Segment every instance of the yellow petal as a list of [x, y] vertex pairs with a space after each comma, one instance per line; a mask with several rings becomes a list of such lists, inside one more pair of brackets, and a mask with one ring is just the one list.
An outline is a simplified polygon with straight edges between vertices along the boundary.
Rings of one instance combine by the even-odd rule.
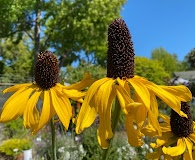
[[60, 98], [62, 97], [57, 96], [57, 94], [55, 90], [51, 88], [50, 91], [52, 92], [50, 92], [51, 94], [52, 104], [59, 118], [66, 129], [68, 129], [70, 120], [72, 116], [72, 114], [70, 115], [65, 108], [67, 107], [71, 107], [70, 104], [71, 103], [66, 101], [66, 103], [64, 103], [64, 101]]
[[64, 87], [67, 89], [71, 89], [80, 90], [78, 91], [82, 90], [87, 87], [94, 83], [96, 80], [92, 78], [91, 77], [89, 73], [85, 73], [85, 74], [84, 78], [80, 81], [76, 83], [69, 86]]
[[159, 159], [163, 153], [161, 149], [160, 149], [157, 151], [152, 153], [148, 153], [146, 156], [147, 159], [159, 160]]
[[150, 100], [151, 104], [150, 108], [152, 109], [150, 109], [156, 118], [157, 120], [159, 113], [158, 108], [158, 104], [155, 96], [152, 92], [150, 95]]
[[180, 86], [160, 86], [161, 88], [176, 96], [181, 100], [179, 101], [182, 101], [186, 102], [191, 100], [192, 99], [192, 95], [190, 90], [188, 89], [189, 88], [183, 85], [178, 85]]
[[131, 146], [138, 147], [142, 145], [143, 145], [142, 137], [144, 136], [140, 131], [140, 130], [134, 128], [133, 117], [129, 115], [126, 115], [126, 123], [125, 121], [126, 126], [126, 130], [128, 138], [128, 141]]
[[95, 119], [97, 114], [96, 110], [95, 106], [96, 107], [94, 103], [91, 103], [92, 100], [95, 94], [100, 86], [107, 81], [111, 80], [113, 81], [112, 79], [108, 78], [103, 78], [93, 83], [89, 88], [87, 92], [83, 103], [79, 112], [78, 116], [76, 120], [76, 132], [77, 134], [81, 133], [84, 129], [88, 127], [93, 123]]
[[148, 111], [148, 124], [152, 126], [152, 127], [156, 129], [157, 134], [160, 136], [162, 135], [162, 131], [161, 131], [159, 123], [157, 118], [155, 114], [154, 116], [154, 113], [152, 111]]
[[192, 154], [193, 160], [195, 159], [195, 149]]
[[140, 101], [141, 99], [143, 104], [144, 102], [144, 104], [149, 110], [150, 106], [150, 94], [148, 90], [145, 86], [145, 84], [140, 82], [138, 78], [135, 76], [135, 77], [128, 79], [128, 82], [132, 85], [135, 90], [137, 94], [140, 98]]
[[162, 114], [159, 114], [159, 118], [160, 116], [163, 120], [165, 122], [168, 124], [170, 124], [170, 117], [166, 115]]
[[163, 132], [167, 132], [171, 131], [171, 129], [170, 125], [166, 124], [168, 123], [162, 122], [160, 123], [160, 127], [162, 131]]
[[195, 130], [193, 133], [189, 135], [189, 137], [191, 140], [191, 142], [192, 140], [194, 144], [195, 142]]
[[26, 105], [28, 101], [30, 94], [33, 92], [34, 88], [21, 88], [23, 89], [19, 90], [10, 97], [5, 103], [2, 109], [0, 120], [0, 122], [5, 122], [16, 119], [22, 115], [23, 114], [26, 107]]
[[173, 92], [169, 92], [163, 89], [162, 86], [159, 86], [143, 78], [139, 78], [139, 79], [150, 91], [151, 93], [151, 91], [162, 100], [176, 112], [181, 116], [184, 117], [188, 118], [187, 117], [187, 115], [183, 112], [180, 110], [181, 106], [181, 100], [175, 95], [171, 93]]
[[130, 97], [130, 95], [124, 88], [123, 89], [124, 85], [121, 85], [120, 81], [118, 81], [119, 83], [119, 85], [115, 85], [116, 91], [117, 96], [122, 110], [125, 114], [129, 114], [127, 113], [131, 112], [131, 109], [135, 108], [141, 105], [142, 104], [138, 102], [134, 102]]
[[50, 90], [45, 90], [43, 93], [43, 104], [40, 118], [38, 126], [33, 130], [33, 134], [36, 134], [49, 120], [50, 122], [50, 120], [56, 113], [56, 112], [51, 102], [51, 99]]
[[98, 108], [99, 119], [98, 136], [98, 141], [101, 147], [103, 148], [107, 148], [108, 146], [108, 140], [112, 138], [113, 136], [111, 125], [111, 106], [114, 99], [116, 95], [117, 94], [113, 94], [112, 89], [113, 91], [113, 85], [114, 85], [112, 80], [106, 82], [99, 87], [99, 89], [96, 94], [96, 101]]
[[171, 156], [178, 156], [182, 154], [183, 154], [186, 149], [186, 144], [184, 139], [182, 138], [178, 138], [177, 145], [178, 146], [166, 148], [165, 145], [162, 149], [164, 154], [167, 154]]
[[149, 145], [153, 148], [157, 148], [161, 147], [167, 143], [171, 143], [171, 144], [175, 142], [174, 138], [173, 140], [172, 137], [174, 135], [170, 130], [169, 132], [163, 133], [162, 136], [157, 139], [156, 138], [156, 143], [152, 143]]
[[162, 135], [162, 131], [159, 124], [158, 120], [154, 114], [149, 110], [148, 113], [148, 124], [141, 130], [142, 132], [143, 133], [148, 136], [152, 137], [156, 136], [160, 136]]
[[63, 91], [62, 91], [65, 95], [66, 97], [70, 98], [75, 101], [77, 101], [85, 96], [87, 94], [84, 92], [80, 92], [76, 90], [70, 89], [72, 90], [63, 89]]
[[[145, 103], [142, 103], [141, 106], [138, 107], [133, 110], [135, 111], [133, 115], [133, 116], [136, 123], [139, 128], [141, 128], [145, 122], [147, 117], [148, 111], [147, 107], [143, 104]], [[142, 102], [141, 98], [138, 96], [136, 92], [135, 92], [134, 96], [134, 100], [137, 102]]]
[[36, 108], [36, 104], [41, 93], [41, 91], [38, 91], [36, 90], [31, 97], [30, 97], [26, 106], [26, 110], [25, 108], [23, 119], [24, 119], [24, 126], [27, 128], [32, 128], [36, 127], [37, 123], [38, 125], [39, 119], [39, 113], [37, 109]]
[[193, 144], [188, 138], [184, 138], [186, 145], [188, 150], [187, 151], [189, 154], [190, 159], [188, 160], [193, 160], [192, 155], [192, 150]]
[[[185, 151], [187, 152], [184, 152], [183, 156], [183, 160], [190, 160], [190, 157], [189, 152]], [[192, 158], [192, 160], [193, 160], [193, 159]]]
[[25, 83], [23, 84], [18, 84], [5, 89], [3, 92], [4, 93], [17, 91], [23, 88], [24, 87], [28, 87], [34, 84], [30, 83]]

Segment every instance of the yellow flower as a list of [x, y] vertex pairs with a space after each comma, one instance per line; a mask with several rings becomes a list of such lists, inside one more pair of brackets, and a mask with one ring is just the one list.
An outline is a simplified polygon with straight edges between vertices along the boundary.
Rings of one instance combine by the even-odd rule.
[[184, 102], [182, 102], [182, 108], [181, 108], [188, 116], [188, 118], [182, 117], [181, 117], [174, 111], [172, 111], [171, 116], [171, 118], [165, 115], [161, 114], [160, 116], [164, 121], [165, 122], [159, 124], [162, 130], [162, 136], [157, 139], [155, 143], [151, 143], [151, 147], [157, 149], [154, 153], [150, 153], [147, 155], [147, 159], [160, 159], [160, 157], [164, 157], [166, 159], [180, 159], [183, 157], [184, 160], [191, 160], [195, 159], [195, 122], [193, 122], [191, 115], [189, 106]]
[[[180, 110], [180, 101], [189, 101], [192, 97], [191, 93], [188, 88], [182, 85], [180, 86], [159, 86], [139, 76], [134, 76], [134, 50], [129, 31], [124, 21], [120, 19], [115, 19], [110, 25], [108, 29], [108, 41], [107, 64], [107, 77], [101, 79], [93, 83], [88, 90], [80, 111], [76, 120], [76, 133], [81, 133], [86, 128], [90, 126], [94, 121], [98, 114], [100, 121], [98, 131], [98, 141], [102, 148], [108, 148], [108, 140], [112, 138], [113, 134], [111, 126], [111, 113], [113, 100], [114, 100], [116, 96], [119, 101], [121, 109], [126, 117], [126, 129], [128, 137], [128, 142], [133, 146], [138, 146], [142, 145], [141, 137], [143, 137], [143, 133], [145, 130], [152, 129], [158, 133], [154, 133], [161, 136], [161, 130], [158, 121], [158, 108], [156, 96], [160, 98], [174, 110], [182, 116], [186, 116], [187, 115]], [[148, 122], [146, 126], [146, 118]]]
[[[78, 91], [82, 89], [86, 86], [91, 84], [94, 80], [91, 79], [89, 74], [85, 75], [84, 79], [77, 83], [69, 86], [65, 86], [58, 83], [59, 77], [59, 70], [57, 57], [53, 53], [49, 51], [44, 52], [39, 54], [35, 69], [35, 83], [30, 83], [18, 84], [14, 86], [8, 88], [3, 91], [3, 93], [11, 92], [15, 92], [5, 103], [2, 109], [0, 117], [0, 122], [7, 122], [18, 118], [23, 115], [24, 122], [24, 126], [31, 129], [34, 134], [43, 127], [53, 116], [57, 114], [59, 118], [62, 122], [66, 129], [68, 129], [69, 123], [72, 116], [72, 108], [70, 103], [69, 98], [76, 101], [82, 102], [85, 95], [85, 93]], [[40, 98], [42, 99], [42, 107], [37, 105]]]

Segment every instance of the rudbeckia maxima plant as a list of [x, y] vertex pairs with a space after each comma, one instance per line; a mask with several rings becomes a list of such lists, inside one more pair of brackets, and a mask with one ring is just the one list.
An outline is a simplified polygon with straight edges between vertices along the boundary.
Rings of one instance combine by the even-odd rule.
[[[116, 19], [108, 26], [108, 40], [107, 63], [107, 77], [98, 80], [91, 85], [88, 90], [85, 97], [80, 111], [76, 120], [76, 133], [81, 133], [86, 128], [92, 125], [97, 115], [99, 116], [99, 125], [97, 133], [98, 141], [102, 148], [107, 149], [109, 145], [109, 140], [112, 139], [114, 129], [112, 124], [116, 121], [118, 115], [112, 112], [112, 108], [116, 109], [118, 107], [111, 107], [115, 98], [118, 102], [119, 106], [119, 111], [122, 110], [126, 118], [126, 130], [128, 138], [128, 142], [133, 146], [139, 146], [143, 144], [141, 138], [144, 132], [150, 129], [156, 133], [153, 135], [161, 135], [162, 133], [158, 120], [158, 106], [156, 97], [159, 97], [163, 101], [182, 117], [188, 117], [182, 110], [180, 105], [181, 101], [185, 102], [191, 100], [192, 96], [188, 88], [182, 85], [178, 86], [163, 86], [154, 84], [143, 77], [134, 75], [134, 51], [130, 33], [123, 19]], [[136, 128], [134, 124], [137, 124]]]
[[172, 110], [171, 112], [171, 116], [169, 117], [165, 115], [161, 114], [160, 116], [163, 120], [163, 122], [159, 124], [162, 130], [162, 136], [157, 139], [155, 143], [150, 143], [151, 147], [155, 149], [156, 151], [147, 155], [147, 159], [176, 159], [181, 160], [179, 159], [188, 160], [194, 160], [195, 158], [195, 123], [192, 119], [192, 116], [190, 112], [190, 107], [186, 102], [182, 102], [181, 105], [181, 109], [188, 117], [189, 118], [179, 116], [176, 112]]
[[[53, 53], [49, 51], [45, 51], [44, 53], [40, 53], [38, 56], [35, 68], [35, 82], [31, 83], [18, 84], [4, 90], [3, 93], [12, 92], [16, 92], [7, 100], [2, 108], [0, 116], [0, 122], [7, 122], [18, 118], [23, 115], [23, 119], [24, 119], [23, 123], [26, 128], [30, 128], [34, 134], [38, 131], [53, 117], [57, 115], [67, 130], [69, 126], [69, 122], [72, 117], [72, 109], [71, 104], [69, 99], [71, 99], [82, 103], [85, 93], [80, 91], [81, 90], [92, 83], [94, 81], [91, 79], [89, 73], [85, 75], [84, 79], [77, 83], [69, 86], [65, 86], [59, 83], [59, 72], [58, 59]], [[42, 107], [38, 108], [36, 105], [39, 99], [42, 99]]]

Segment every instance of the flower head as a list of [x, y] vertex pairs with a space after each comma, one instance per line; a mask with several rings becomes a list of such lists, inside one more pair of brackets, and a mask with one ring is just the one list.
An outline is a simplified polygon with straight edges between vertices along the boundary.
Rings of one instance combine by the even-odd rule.
[[185, 114], [186, 112], [187, 118], [186, 117], [182, 117], [177, 114], [179, 113], [177, 113], [173, 110], [171, 110], [170, 122], [171, 130], [173, 133], [179, 137], [188, 137], [193, 131], [193, 121], [192, 116], [190, 111], [190, 107], [186, 102], [182, 102], [181, 105], [181, 109]]
[[[143, 144], [141, 140], [143, 133], [149, 129], [153, 130], [154, 135], [161, 135], [161, 130], [157, 119], [158, 115], [158, 106], [156, 96], [160, 98], [176, 112], [182, 116], [186, 116], [180, 109], [180, 101], [189, 101], [192, 97], [191, 93], [188, 88], [182, 85], [180, 86], [160, 86], [153, 83], [142, 77], [134, 75], [134, 55], [133, 42], [132, 44], [130, 33], [123, 19], [116, 19], [108, 26], [108, 40], [107, 63], [107, 77], [98, 80], [90, 86], [87, 92], [76, 122], [76, 132], [80, 134], [83, 130], [91, 125], [95, 119], [97, 114], [99, 115], [99, 119], [100, 121], [98, 131], [98, 143], [104, 148], [108, 148], [108, 140], [112, 138], [113, 134], [111, 126], [111, 119], [112, 103], [116, 97], [119, 101], [121, 109], [126, 117], [126, 129], [128, 137], [128, 142], [133, 146], [139, 146]], [[137, 125], [135, 130], [135, 124]]]
[[44, 89], [47, 90], [55, 86], [59, 81], [59, 69], [58, 60], [56, 56], [51, 52], [49, 51], [45, 51], [45, 52], [38, 55], [38, 59], [36, 63], [35, 72], [35, 81], [38, 86], [44, 90]]
[[171, 159], [171, 157], [178, 158], [178, 159], [182, 158], [187, 160], [191, 160], [195, 159], [195, 149], [194, 151], [195, 143], [195, 122], [193, 122], [191, 113], [190, 112], [190, 107], [186, 102], [182, 102], [181, 105], [181, 110], [188, 115], [188, 118], [179, 116], [176, 112], [172, 110], [170, 118], [168, 116], [164, 115], [160, 115], [160, 116], [164, 121], [164, 122], [160, 124], [163, 134], [162, 132], [162, 137], [159, 137], [156, 141], [156, 143], [151, 143], [151, 147], [155, 148], [157, 152], [151, 153], [150, 152], [147, 156], [148, 159], [156, 159], [161, 156], [168, 157]]
[[[57, 114], [59, 118], [62, 122], [66, 129], [68, 130], [69, 122], [72, 116], [72, 108], [69, 99], [70, 98], [77, 101], [82, 102], [85, 95], [85, 93], [80, 91], [86, 86], [90, 85], [95, 80], [91, 80], [89, 73], [85, 75], [84, 79], [77, 83], [69, 86], [65, 86], [59, 83], [59, 74], [58, 59], [53, 53], [49, 51], [45, 51], [44, 53], [40, 53], [38, 56], [35, 68], [35, 83], [30, 83], [18, 84], [14, 86], [8, 88], [3, 91], [3, 93], [11, 92], [15, 92], [5, 103], [2, 109], [0, 116], [0, 122], [7, 122], [18, 118], [23, 115], [24, 122], [24, 126], [31, 129], [34, 134], [43, 127], [53, 116]], [[42, 102], [42, 107], [36, 105], [39, 99], [41, 99], [43, 103]]]
[[131, 36], [129, 31], [124, 20], [120, 19], [116, 19], [116, 20], [112, 22], [109, 26], [108, 31], [108, 42], [107, 61], [107, 77], [111, 78], [115, 78], [114, 79], [118, 77], [121, 79], [126, 77], [127, 78], [132, 78], [134, 75], [134, 52], [133, 43], [131, 40]]

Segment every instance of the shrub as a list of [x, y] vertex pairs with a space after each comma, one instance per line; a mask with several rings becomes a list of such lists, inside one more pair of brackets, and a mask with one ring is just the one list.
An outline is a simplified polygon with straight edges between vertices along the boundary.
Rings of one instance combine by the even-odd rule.
[[0, 145], [0, 152], [2, 152], [6, 154], [6, 155], [17, 156], [24, 150], [30, 149], [32, 146], [32, 142], [26, 139], [22, 139], [13, 138], [6, 140]]

